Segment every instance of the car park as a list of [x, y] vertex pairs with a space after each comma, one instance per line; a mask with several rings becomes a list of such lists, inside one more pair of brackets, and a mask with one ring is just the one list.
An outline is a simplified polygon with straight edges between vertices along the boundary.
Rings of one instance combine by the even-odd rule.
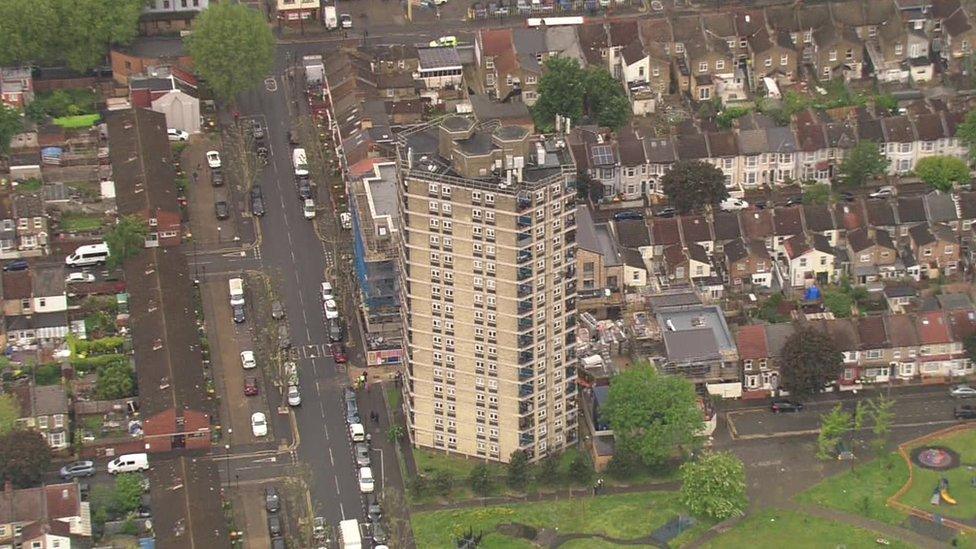
[[364, 442], [366, 439], [364, 426], [359, 423], [353, 423], [349, 425], [349, 431], [351, 439], [355, 442]]
[[213, 187], [218, 187], [223, 186], [224, 180], [221, 169], [216, 169], [211, 171], [211, 183]]
[[253, 436], [258, 437], [263, 437], [268, 435], [268, 431], [267, 420], [265, 414], [261, 412], [254, 412], [251, 417], [251, 427]]
[[76, 461], [68, 464], [60, 468], [59, 473], [60, 477], [64, 480], [69, 480], [81, 477], [92, 477], [95, 473], [95, 467], [94, 462], [85, 460], [83, 461]]
[[330, 281], [321, 282], [320, 293], [321, 298], [322, 302], [334, 299], [334, 290], [332, 285]]
[[775, 399], [770, 404], [770, 410], [775, 413], [788, 412], [797, 412], [802, 411], [804, 405], [798, 401], [787, 399]]
[[259, 394], [259, 390], [256, 377], [252, 377], [248, 376], [250, 377], [245, 377], [244, 384], [244, 392], [245, 396], [256, 396]]
[[273, 537], [280, 536], [282, 532], [282, 527], [280, 517], [276, 514], [270, 514], [268, 517], [268, 526], [269, 534]]
[[229, 204], [225, 201], [219, 201], [215, 203], [215, 215], [218, 220], [223, 220], [229, 218]]
[[252, 214], [259, 217], [265, 215], [266, 209], [262, 190], [260, 186], [255, 185], [251, 190], [250, 195], [251, 208]]
[[964, 405], [959, 407], [954, 410], [954, 418], [958, 420], [969, 420], [976, 419], [976, 408], [972, 405]]
[[299, 387], [296, 385], [289, 385], [287, 389], [287, 401], [289, 406], [296, 407], [301, 405], [301, 397]]
[[356, 443], [354, 447], [354, 453], [356, 458], [356, 462], [358, 466], [370, 466], [371, 464], [370, 456], [369, 451], [369, 446], [365, 443]]
[[241, 357], [242, 365], [244, 369], [252, 369], [257, 366], [254, 352], [249, 350], [241, 352]]
[[272, 302], [271, 309], [271, 314], [273, 319], [279, 320], [285, 317], [285, 310], [281, 302], [277, 300]]
[[81, 272], [72, 272], [65, 278], [65, 282], [69, 284], [74, 283], [89, 283], [94, 282], [96, 278], [93, 274], [89, 273]]
[[167, 136], [170, 141], [187, 141], [190, 135], [186, 131], [173, 128], [167, 128]]
[[221, 160], [219, 152], [214, 150], [206, 152], [206, 158], [208, 166], [213, 169], [219, 169], [221, 166]]
[[326, 317], [329, 320], [337, 319], [339, 316], [337, 305], [334, 299], [331, 299], [324, 302], [324, 309]]
[[360, 467], [358, 479], [361, 493], [367, 494], [374, 492], [375, 482], [372, 471], [370, 467]]
[[950, 391], [950, 396], [957, 398], [972, 398], [976, 397], [976, 389], [968, 385], [955, 385]]
[[265, 504], [266, 510], [270, 513], [277, 513], [280, 509], [280, 496], [276, 488], [271, 486], [265, 488]]
[[346, 351], [345, 346], [340, 343], [334, 343], [330, 345], [330, 351], [334, 361], [338, 364], [340, 364], [348, 362], [348, 356]]

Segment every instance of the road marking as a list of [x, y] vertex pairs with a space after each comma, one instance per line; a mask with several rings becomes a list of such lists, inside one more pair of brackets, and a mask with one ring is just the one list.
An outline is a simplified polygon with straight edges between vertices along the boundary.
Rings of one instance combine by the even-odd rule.
[[329, 449], [329, 455], [330, 463], [333, 467], [335, 466], [334, 461], [333, 452], [331, 446]]
[[273, 78], [270, 77], [265, 79], [264, 84], [265, 82], [265, 87], [268, 92], [274, 92], [278, 90], [277, 81]]

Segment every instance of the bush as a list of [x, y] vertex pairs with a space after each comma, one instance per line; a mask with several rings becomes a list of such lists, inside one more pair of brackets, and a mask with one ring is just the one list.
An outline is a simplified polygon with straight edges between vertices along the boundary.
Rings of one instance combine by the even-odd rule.
[[50, 363], [46, 364], [40, 365], [34, 367], [34, 379], [36, 384], [41, 386], [56, 385], [61, 382], [61, 367], [59, 363]]
[[529, 479], [529, 459], [527, 453], [521, 450], [516, 450], [511, 455], [510, 461], [507, 467], [507, 478], [509, 486], [520, 489], [524, 489]]
[[579, 484], [589, 484], [595, 473], [587, 455], [583, 453], [579, 453], [572, 461], [569, 466], [569, 477], [575, 482]]
[[127, 362], [119, 362], [99, 368], [95, 389], [96, 394], [99, 399], [106, 400], [111, 400], [129, 397], [136, 395], [136, 382], [134, 368]]
[[554, 453], [547, 456], [538, 462], [534, 476], [537, 481], [547, 484], [556, 484], [562, 481], [562, 474], [560, 469], [561, 459], [561, 454]]
[[66, 89], [44, 94], [37, 94], [34, 100], [26, 109], [26, 115], [36, 122], [43, 123], [48, 117], [55, 118], [97, 113], [94, 93], [86, 89]]
[[120, 354], [111, 354], [85, 358], [75, 358], [71, 359], [70, 364], [74, 369], [83, 374], [100, 369], [111, 364], [122, 363], [128, 364], [128, 358]]
[[476, 494], [484, 497], [490, 494], [494, 487], [494, 482], [491, 470], [485, 463], [480, 463], [471, 470], [468, 478], [471, 488]]
[[616, 479], [621, 480], [626, 479], [633, 476], [642, 466], [639, 457], [623, 452], [618, 451], [613, 456], [607, 466], [607, 474]]
[[437, 470], [430, 476], [429, 483], [431, 493], [438, 495], [445, 496], [451, 492], [454, 482], [454, 477], [449, 471]]
[[102, 355], [110, 353], [116, 353], [121, 350], [125, 342], [125, 338], [118, 336], [113, 337], [107, 337], [89, 341], [81, 340], [77, 340], [73, 349], [74, 353], [82, 357], [93, 355]]

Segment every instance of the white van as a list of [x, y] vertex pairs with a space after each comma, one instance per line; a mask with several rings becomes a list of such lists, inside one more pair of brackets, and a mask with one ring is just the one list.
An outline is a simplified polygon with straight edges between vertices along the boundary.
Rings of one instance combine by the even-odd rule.
[[303, 205], [303, 214], [306, 219], [311, 219], [315, 218], [316, 214], [315, 204], [313, 199], [305, 199]]
[[98, 244], [84, 245], [77, 248], [74, 253], [66, 257], [65, 262], [68, 267], [81, 267], [90, 266], [106, 262], [110, 254], [108, 246], [104, 242]]
[[243, 281], [241, 278], [231, 278], [228, 283], [229, 284], [230, 304], [233, 305], [243, 305], [245, 302], [244, 296]]
[[109, 474], [127, 473], [140, 471], [144, 471], [148, 469], [148, 458], [146, 453], [140, 453], [136, 454], [126, 454], [119, 456], [108, 463], [107, 470]]
[[295, 175], [301, 177], [309, 175], [306, 151], [302, 148], [297, 148], [293, 150], [293, 162]]

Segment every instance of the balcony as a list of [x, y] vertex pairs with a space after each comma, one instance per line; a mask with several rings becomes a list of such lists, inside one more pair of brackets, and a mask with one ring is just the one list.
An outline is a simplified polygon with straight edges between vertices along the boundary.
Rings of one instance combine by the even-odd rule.
[[520, 229], [524, 228], [531, 227], [532, 223], [532, 216], [517, 216], [517, 227]]
[[577, 385], [575, 381], [570, 381], [566, 382], [566, 392], [565, 390], [566, 395], [571, 395], [576, 393], [577, 391]]
[[518, 335], [518, 347], [520, 348], [529, 347], [533, 344], [534, 338], [532, 334], [525, 335]]
[[577, 285], [576, 281], [570, 281], [565, 284], [565, 293], [568, 297], [571, 294], [575, 294], [577, 289]]
[[524, 365], [528, 364], [532, 362], [534, 358], [533, 352], [529, 351], [523, 351], [519, 353], [518, 361], [520, 365]]
[[527, 300], [519, 301], [517, 310], [519, 315], [520, 315], [533, 311], [533, 304], [531, 299]]
[[576, 307], [576, 299], [574, 298], [567, 298], [565, 304], [566, 313], [575, 311]]
[[534, 404], [530, 401], [519, 402], [519, 415], [523, 415], [531, 413], [534, 411]]
[[575, 265], [570, 265], [565, 269], [563, 270], [562, 274], [566, 279], [572, 278], [576, 276], [576, 270]]
[[534, 418], [531, 416], [520, 418], [519, 423], [519, 431], [523, 431], [534, 427]]
[[532, 207], [532, 202], [531, 195], [527, 193], [518, 195], [517, 200], [517, 210], [520, 212]]
[[524, 367], [519, 369], [519, 382], [525, 382], [534, 377], [535, 373], [531, 367]]
[[574, 229], [573, 231], [568, 232], [565, 234], [564, 243], [565, 245], [569, 245], [575, 243], [576, 239], [575, 238], [576, 233]]
[[569, 366], [565, 368], [565, 377], [567, 381], [571, 380], [575, 378], [577, 374], [577, 370], [575, 366]]
[[524, 383], [519, 386], [519, 398], [523, 398], [531, 396], [534, 394], [534, 386], [530, 383]]
[[572, 316], [568, 318], [566, 322], [566, 326], [567, 330], [570, 330], [576, 327], [577, 323], [577, 320], [575, 316]]
[[576, 227], [576, 220], [575, 215], [570, 215], [565, 218], [564, 225], [564, 229], [571, 229], [575, 227]]
[[517, 326], [519, 332], [529, 329], [533, 328], [533, 320], [530, 316], [525, 318], [519, 318]]
[[529, 446], [534, 444], [534, 435], [531, 433], [521, 433], [519, 439], [519, 446], [522, 447]]
[[517, 233], [516, 246], [519, 248], [521, 248], [532, 245], [532, 237], [531, 232], [527, 231], [521, 233]]
[[517, 262], [519, 265], [523, 265], [526, 263], [531, 261], [533, 257], [531, 250], [528, 249], [524, 250], [519, 250], [517, 257]]
[[533, 269], [530, 267], [520, 267], [517, 271], [517, 280], [521, 282], [522, 281], [531, 278], [533, 275]]
[[518, 284], [517, 295], [520, 299], [529, 295], [533, 292], [533, 284], [529, 283]]
[[576, 334], [572, 332], [570, 332], [565, 335], [565, 339], [564, 343], [567, 347], [571, 347], [575, 345], [576, 341]]

